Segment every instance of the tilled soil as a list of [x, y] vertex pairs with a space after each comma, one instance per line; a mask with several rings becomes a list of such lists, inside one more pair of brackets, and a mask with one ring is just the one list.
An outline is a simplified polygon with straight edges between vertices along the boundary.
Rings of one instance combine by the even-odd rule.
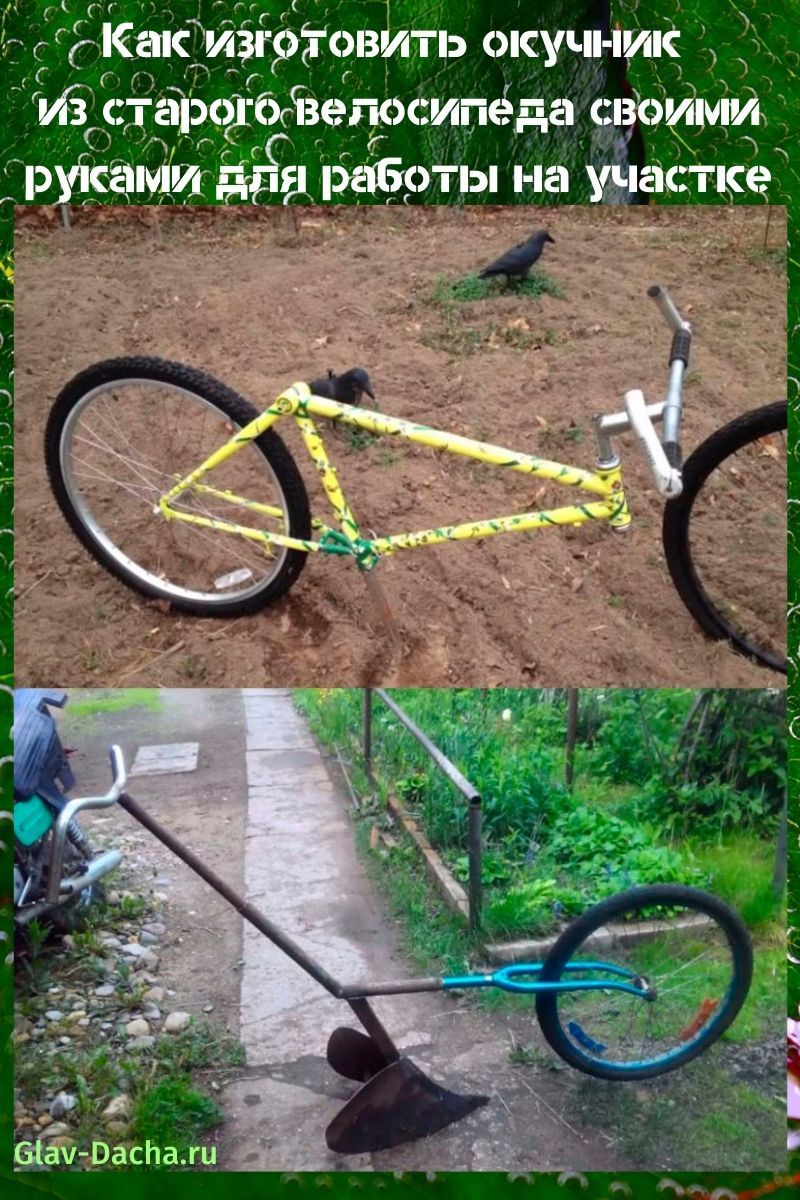
[[[661, 502], [630, 434], [622, 440], [626, 488], [635, 523], [623, 537], [599, 526], [493, 538], [401, 553], [381, 564], [380, 579], [403, 628], [404, 652], [394, 652], [353, 565], [316, 555], [286, 598], [255, 616], [230, 621], [189, 619], [141, 598], [108, 576], [73, 539], [54, 504], [43, 468], [42, 435], [50, 404], [67, 379], [90, 363], [121, 354], [154, 354], [205, 369], [263, 407], [289, 382], [360, 364], [369, 369], [382, 411], [588, 468], [594, 459], [591, 415], [621, 408], [624, 390], [640, 385], [650, 401], [663, 395], [670, 335], [644, 292], [653, 281], [665, 284], [694, 323], [696, 337], [686, 394], [685, 446], [688, 451], [728, 419], [781, 396], [785, 389], [785, 275], [782, 263], [763, 253], [764, 209], [532, 210], [519, 207], [492, 211], [342, 209], [264, 213], [263, 219], [171, 212], [157, 229], [142, 211], [78, 216], [72, 233], [25, 223], [18, 229], [16, 354], [17, 572], [16, 670], [18, 683], [232, 685], [763, 685], [774, 678], [701, 634], [671, 586], [660, 543]], [[572, 494], [419, 447], [356, 437], [337, 429], [326, 438], [350, 503], [366, 529], [393, 532], [571, 502]], [[444, 305], [431, 299], [437, 278], [460, 279], [544, 224], [555, 238], [540, 264], [563, 290], [563, 297], [496, 294], [485, 300]], [[292, 428], [280, 427], [302, 468], [316, 512], [326, 517], [319, 485]], [[773, 211], [769, 244], [783, 246], [783, 214]]]

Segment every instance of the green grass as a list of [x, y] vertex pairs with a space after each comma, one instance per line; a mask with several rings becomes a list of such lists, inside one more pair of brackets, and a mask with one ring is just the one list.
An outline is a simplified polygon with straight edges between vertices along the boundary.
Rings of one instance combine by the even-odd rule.
[[[214, 1100], [194, 1078], [196, 1072], [228, 1071], [244, 1064], [244, 1051], [238, 1040], [225, 1029], [201, 1017], [176, 1036], [160, 1035], [151, 1053], [139, 1054], [129, 1051], [125, 1040], [101, 1030], [94, 1022], [87, 1031], [86, 1040], [63, 1046], [35, 1039], [17, 1045], [15, 1056], [15, 1085], [27, 1106], [60, 1089], [74, 1093], [79, 1103], [68, 1119], [70, 1134], [82, 1150], [98, 1137], [103, 1127], [101, 1113], [110, 1100], [124, 1090], [131, 1097], [132, 1109], [127, 1136], [136, 1140], [180, 1147], [197, 1143], [201, 1135], [224, 1117]], [[53, 1004], [47, 993], [50, 984], [67, 982], [69, 988], [88, 995], [97, 982], [107, 979], [97, 957], [101, 948], [97, 928], [128, 936], [130, 924], [152, 908], [147, 901], [125, 896], [119, 906], [99, 906], [88, 914], [88, 927], [74, 934], [74, 948], [67, 951], [52, 942], [43, 944], [37, 957], [19, 962], [15, 989], [17, 1014], [32, 1021]], [[117, 991], [108, 1004], [109, 1019], [117, 1025], [127, 1019], [124, 1014], [140, 1008], [143, 985], [119, 962]], [[75, 1032], [64, 1020], [52, 1028], [56, 1035]]]
[[443, 320], [440, 328], [427, 330], [422, 336], [422, 343], [429, 347], [456, 356], [471, 355], [487, 347], [495, 349], [504, 346], [525, 350], [554, 341], [553, 330], [547, 329], [539, 333], [524, 327], [524, 322], [510, 324], [494, 323], [484, 326], [469, 325], [462, 323], [458, 308], [462, 304], [493, 298], [513, 297], [534, 299], [545, 294], [561, 297], [563, 293], [557, 282], [544, 272], [536, 272], [516, 285], [507, 286], [499, 279], [483, 279], [473, 275], [455, 279], [439, 276], [423, 297], [423, 302], [437, 310]]
[[750, 927], [762, 931], [775, 927], [786, 929], [783, 917], [783, 899], [775, 896], [772, 886], [775, 849], [773, 842], [761, 839], [750, 833], [728, 833], [723, 840], [712, 845], [694, 845], [693, 850], [695, 861], [710, 876], [713, 891], [735, 908]]
[[91, 693], [72, 693], [68, 703], [68, 711], [71, 716], [86, 716], [135, 708], [144, 708], [159, 712], [163, 704], [159, 688], [130, 688], [128, 689], [99, 689]]
[[372, 822], [362, 820], [356, 826], [356, 844], [370, 875], [385, 899], [390, 915], [398, 922], [405, 950], [412, 961], [415, 970], [440, 974], [456, 974], [468, 969], [472, 958], [478, 951], [477, 944], [470, 938], [463, 921], [448, 909], [429, 885], [418, 858], [409, 844], [402, 843], [382, 857], [368, 848]]
[[450, 324], [444, 329], [425, 334], [422, 340], [427, 347], [457, 356], [469, 355], [475, 353], [487, 342], [492, 332], [469, 326], [454, 326]]
[[132, 1130], [139, 1142], [149, 1141], [158, 1146], [174, 1145], [181, 1148], [197, 1142], [199, 1135], [218, 1124], [222, 1118], [222, 1113], [218, 1106], [211, 1098], [200, 1093], [193, 1087], [189, 1078], [168, 1078], [158, 1081], [135, 1105]]
[[747, 252], [748, 261], [754, 264], [764, 263], [772, 266], [782, 271], [785, 271], [787, 259], [787, 251], [785, 247], [774, 247], [765, 249], [761, 248], [752, 249]]
[[354, 427], [348, 427], [347, 434], [347, 438], [349, 446], [352, 450], [357, 451], [369, 448], [379, 439], [379, 435], [374, 434], [367, 430]]
[[189, 1026], [178, 1034], [161, 1040], [158, 1044], [156, 1055], [160, 1068], [175, 1076], [200, 1068], [208, 1069], [213, 1068], [219, 1069], [243, 1066], [245, 1062], [244, 1050], [240, 1042], [225, 1030], [212, 1025], [207, 1022], [194, 1020]]
[[584, 1080], [571, 1090], [571, 1118], [576, 1124], [613, 1132], [616, 1146], [632, 1163], [681, 1170], [719, 1169], [724, 1164], [727, 1170], [750, 1170], [763, 1167], [782, 1168], [785, 1160], [785, 1119], [779, 1098], [771, 1099], [743, 1082], [732, 1086], [729, 1075], [717, 1064], [705, 1056], [681, 1071], [637, 1084], [610, 1087], [600, 1081]]
[[516, 284], [507, 285], [503, 279], [493, 278], [483, 279], [478, 276], [472, 275], [453, 280], [447, 277], [441, 276], [436, 279], [426, 297], [427, 302], [439, 305], [447, 305], [453, 303], [467, 303], [500, 296], [524, 296], [534, 298], [546, 294], [562, 298], [564, 293], [560, 286], [550, 275], [540, 271], [535, 271], [526, 279]]

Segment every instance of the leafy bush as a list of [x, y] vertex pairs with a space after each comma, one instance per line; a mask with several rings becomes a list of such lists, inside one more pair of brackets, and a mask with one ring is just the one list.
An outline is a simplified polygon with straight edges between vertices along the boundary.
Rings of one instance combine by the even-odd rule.
[[729, 783], [713, 780], [706, 784], [686, 782], [675, 785], [659, 780], [651, 780], [643, 791], [639, 806], [640, 813], [646, 818], [657, 822], [670, 837], [688, 833], [707, 837], [729, 831], [758, 828], [762, 830], [770, 809], [764, 790], [749, 791], [738, 788]]
[[654, 845], [652, 832], [601, 810], [578, 806], [557, 820], [547, 844], [547, 855], [578, 884], [587, 900], [594, 902], [625, 888], [652, 883], [667, 883], [702, 884], [704, 880], [701, 872], [679, 851], [671, 847]]
[[[786, 700], [777, 689], [580, 689], [572, 790], [564, 783], [567, 689], [396, 689], [391, 695], [480, 792], [483, 803], [483, 875], [487, 929], [532, 934], [616, 891], [657, 881], [706, 885], [708, 873], [697, 868], [689, 847], [675, 848], [675, 840], [690, 837], [699, 850], [742, 829], [761, 838], [773, 834], [785, 784]], [[373, 760], [378, 792], [364, 774], [360, 750], [362, 693], [357, 689], [303, 691], [298, 698], [321, 739], [342, 749], [371, 820], [388, 793], [399, 795], [458, 877], [466, 881], [468, 805], [392, 712], [376, 698], [373, 709]], [[753, 901], [752, 914], [771, 911], [760, 889]]]

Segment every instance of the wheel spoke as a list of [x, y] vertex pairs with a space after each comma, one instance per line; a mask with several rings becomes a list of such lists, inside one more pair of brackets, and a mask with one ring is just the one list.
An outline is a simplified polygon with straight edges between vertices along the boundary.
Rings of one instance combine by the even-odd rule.
[[[579, 941], [570, 941], [570, 928], [562, 935], [564, 963], [592, 956], [589, 948], [596, 929], [606, 929], [603, 961], [624, 968], [648, 983], [648, 992], [640, 997], [614, 989], [566, 990], [540, 998], [538, 1008], [543, 1029], [556, 1049], [576, 1065], [595, 1074], [624, 1076], [626, 1072], [641, 1077], [667, 1070], [715, 1039], [729, 1013], [739, 1008], [745, 993], [735, 987], [738, 971], [751, 969], [738, 967], [732, 945], [737, 944], [739, 958], [752, 962], [749, 941], [737, 918], [722, 906], [722, 916], [691, 907], [686, 900], [687, 889], [675, 889], [675, 900], [665, 899], [658, 917], [654, 918], [654, 904], [637, 897], [626, 909], [624, 895], [612, 903], [620, 906], [610, 923], [605, 904], [599, 906], [598, 925], [590, 926], [591, 911], [575, 925], [586, 926]], [[570, 972], [562, 976], [563, 983], [599, 977], [597, 972], [588, 968], [580, 973]], [[608, 939], [608, 929], [619, 928], [619, 936]]]
[[[236, 423], [211, 401], [185, 388], [159, 381], [115, 380], [93, 390], [70, 412], [61, 438], [60, 461], [69, 500], [92, 539], [99, 536], [104, 550], [139, 581], [177, 599], [196, 597], [213, 605], [262, 590], [283, 566], [287, 549], [177, 519], [165, 520], [156, 501], [223, 443]], [[279, 510], [278, 527], [290, 531], [286, 499], [270, 462], [254, 443], [209, 475], [208, 482], [221, 493], [232, 491]], [[189, 488], [174, 500], [174, 509], [202, 517], [261, 530], [266, 517], [222, 497]], [[234, 578], [221, 588], [218, 582], [231, 574]]]

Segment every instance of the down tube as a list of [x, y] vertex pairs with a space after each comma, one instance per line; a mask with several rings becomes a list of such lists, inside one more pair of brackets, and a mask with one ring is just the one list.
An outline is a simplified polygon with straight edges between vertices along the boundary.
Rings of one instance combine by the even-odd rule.
[[505, 533], [522, 532], [551, 527], [576, 526], [595, 520], [606, 520], [616, 528], [625, 528], [631, 521], [623, 496], [617, 495], [611, 500], [530, 513], [521, 514], [452, 526], [447, 526], [403, 534], [389, 535], [372, 542], [373, 549], [379, 554], [391, 554], [398, 550], [408, 549], [454, 541], [485, 538]]

